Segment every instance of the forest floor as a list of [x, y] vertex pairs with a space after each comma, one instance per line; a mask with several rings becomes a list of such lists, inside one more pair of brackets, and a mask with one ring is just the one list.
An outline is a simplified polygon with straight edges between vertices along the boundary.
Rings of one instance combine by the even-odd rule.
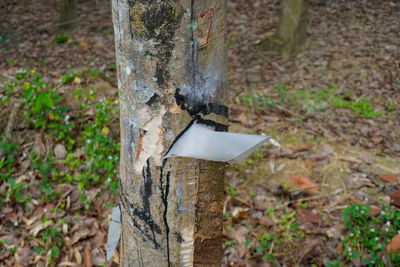
[[[309, 42], [304, 52], [286, 60], [268, 51], [261, 51], [258, 45], [262, 39], [272, 35], [279, 19], [279, 0], [233, 0], [228, 2], [229, 89], [231, 94], [230, 117], [232, 131], [271, 135], [277, 143], [265, 146], [240, 165], [229, 166], [227, 173], [224, 230], [226, 236], [224, 266], [400, 266], [400, 243], [400, 47], [400, 4], [396, 1], [337, 0], [327, 1], [311, 1], [310, 13]], [[110, 211], [115, 202], [119, 148], [118, 105], [114, 45], [109, 1], [87, 1], [79, 6], [79, 26], [73, 34], [63, 34], [56, 29], [57, 13], [53, 7], [36, 2], [10, 0], [0, 4], [0, 124], [2, 131], [0, 166], [0, 266], [79, 266], [104, 266], [106, 236]], [[118, 265], [118, 252], [112, 260]]]

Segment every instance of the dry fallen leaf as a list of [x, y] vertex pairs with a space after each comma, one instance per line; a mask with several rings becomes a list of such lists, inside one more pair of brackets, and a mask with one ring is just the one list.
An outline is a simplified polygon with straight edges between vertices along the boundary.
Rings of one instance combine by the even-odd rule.
[[397, 234], [397, 235], [393, 237], [386, 248], [388, 252], [393, 253], [400, 253], [400, 234]]
[[234, 240], [236, 240], [238, 244], [238, 246], [237, 246], [240, 257], [243, 257], [249, 249], [244, 245], [247, 239], [249, 232], [250, 232], [248, 228], [242, 225], [238, 226], [240, 227], [236, 227], [227, 233], [227, 236]]
[[308, 158], [313, 161], [322, 161], [328, 158], [332, 153], [329, 151], [325, 151], [323, 152], [312, 154], [308, 157]]
[[256, 196], [253, 200], [254, 208], [258, 210], [263, 210], [263, 211], [273, 206], [273, 203], [265, 196]]
[[343, 231], [345, 230], [344, 224], [338, 224], [336, 225], [335, 225], [326, 230], [326, 233], [329, 238], [335, 237], [337, 238], [341, 236]]
[[40, 222], [42, 221], [37, 221], [33, 226], [29, 233], [35, 237], [36, 237], [37, 234], [42, 230], [46, 228], [52, 224], [53, 222], [49, 220], [44, 223]]
[[400, 174], [381, 174], [380, 173], [379, 178], [387, 182], [391, 182], [390, 183], [399, 181], [400, 179]]
[[370, 216], [377, 216], [381, 213], [381, 209], [379, 207], [375, 206], [370, 206]]
[[247, 213], [249, 210], [249, 208], [239, 207], [234, 207], [232, 211], [232, 215], [234, 219], [235, 218], [241, 215], [243, 215], [243, 213]]
[[264, 216], [260, 218], [259, 222], [261, 225], [268, 226], [272, 226], [276, 224], [277, 222], [277, 220], [268, 216]]
[[306, 168], [306, 169], [311, 170], [313, 167], [313, 161], [309, 159], [306, 159], [304, 163], [304, 164]]
[[96, 234], [96, 230], [84, 229], [81, 230], [76, 232], [75, 232], [72, 238], [70, 239], [72, 240], [71, 243], [74, 244], [81, 240], [83, 240], [92, 237]]
[[85, 262], [85, 267], [91, 267], [92, 265], [92, 260], [91, 253], [88, 247], [86, 247], [84, 248]]
[[44, 139], [40, 134], [37, 134], [35, 137], [35, 142], [33, 147], [32, 152], [34, 152], [40, 155], [41, 156], [45, 156], [47, 154], [47, 150]]
[[78, 249], [76, 248], [73, 249], [75, 259], [77, 264], [79, 264], [79, 266], [82, 262], [82, 257]]
[[295, 176], [291, 176], [290, 179], [291, 183], [292, 183], [301, 189], [302, 189], [306, 192], [313, 193], [313, 192], [317, 192], [318, 189], [316, 184], [308, 178], [303, 175], [297, 175]]
[[295, 150], [292, 151], [297, 152], [302, 152], [310, 150], [314, 147], [314, 144], [312, 143], [304, 143], [300, 145], [293, 149]]
[[391, 204], [395, 206], [400, 207], [400, 190], [397, 190], [395, 191], [390, 194], [390, 198]]
[[322, 221], [320, 215], [314, 213], [310, 210], [303, 208], [299, 208], [299, 213], [297, 217], [298, 220], [302, 223], [309, 223], [320, 224]]
[[249, 234], [249, 229], [246, 227], [242, 225], [238, 225], [240, 226], [236, 226], [231, 230], [226, 233], [227, 237], [228, 237], [233, 240], [235, 240], [239, 243], [237, 244], [243, 244], [245, 243], [247, 239], [247, 235]]

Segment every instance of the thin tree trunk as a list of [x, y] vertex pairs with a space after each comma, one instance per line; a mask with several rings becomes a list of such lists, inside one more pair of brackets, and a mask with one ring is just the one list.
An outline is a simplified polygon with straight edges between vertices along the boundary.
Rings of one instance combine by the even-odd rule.
[[261, 45], [266, 50], [278, 51], [284, 58], [288, 58], [294, 54], [300, 52], [307, 42], [308, 11], [309, 4], [309, 0], [282, 0], [282, 6], [279, 24], [277, 30], [273, 36], [264, 40]]
[[121, 116], [120, 204], [123, 228], [121, 242], [122, 266], [144, 266], [148, 267], [177, 266], [220, 266], [222, 255], [222, 220], [224, 173], [224, 164], [184, 158], [171, 158], [163, 161], [163, 157], [174, 142], [194, 121], [215, 127], [219, 130], [227, 130], [227, 110], [224, 90], [226, 86], [225, 12], [226, 4], [224, 0], [113, 0], [113, 17], [115, 32]]
[[60, 3], [60, 9], [59, 28], [62, 30], [72, 30], [76, 27], [77, 21], [77, 8], [78, 0], [60, 0], [59, 5]]

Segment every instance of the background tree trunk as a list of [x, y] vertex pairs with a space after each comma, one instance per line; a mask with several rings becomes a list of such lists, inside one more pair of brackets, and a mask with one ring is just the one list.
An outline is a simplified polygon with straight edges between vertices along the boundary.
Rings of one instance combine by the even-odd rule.
[[224, 89], [226, 85], [225, 13], [226, 3], [222, 0], [168, 0], [164, 1], [140, 0], [113, 0], [113, 17], [115, 33], [121, 116], [120, 204], [123, 228], [121, 241], [122, 259], [122, 266], [220, 266], [222, 255], [222, 219], [224, 176], [224, 164], [184, 158], [171, 158], [163, 161], [163, 157], [179, 135], [195, 121], [215, 127], [219, 130], [227, 130], [227, 119], [228, 109], [224, 104], [226, 100]]
[[60, 9], [59, 28], [62, 30], [72, 30], [76, 27], [77, 23], [77, 8], [78, 0], [60, 0], [59, 5]]
[[309, 0], [282, 0], [282, 6], [279, 24], [277, 30], [273, 36], [264, 40], [261, 45], [264, 50], [277, 51], [285, 58], [287, 58], [300, 51], [306, 45], [307, 41], [308, 12]]

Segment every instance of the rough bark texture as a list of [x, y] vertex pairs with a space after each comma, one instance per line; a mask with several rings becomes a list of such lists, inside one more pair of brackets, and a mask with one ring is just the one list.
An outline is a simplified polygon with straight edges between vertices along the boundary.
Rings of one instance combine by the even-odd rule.
[[277, 51], [285, 58], [287, 58], [294, 54], [299, 52], [306, 45], [307, 39], [308, 14], [309, 0], [282, 0], [282, 6], [279, 24], [277, 30], [273, 36], [263, 41], [262, 46], [267, 50], [273, 50]]
[[60, 6], [60, 11], [59, 28], [62, 30], [72, 30], [76, 27], [77, 21], [77, 8], [78, 0], [60, 0], [59, 4]]
[[219, 130], [227, 130], [227, 116], [228, 112], [225, 101], [224, 89], [226, 85], [225, 22], [226, 1], [216, 0], [113, 0], [113, 18], [115, 31], [121, 114], [121, 148], [120, 195], [123, 230], [121, 243], [122, 253], [122, 266], [220, 266], [222, 254], [221, 242], [222, 228], [223, 184], [224, 164], [184, 158], [171, 158], [163, 161], [163, 157], [174, 142], [194, 121], [212, 126]]

